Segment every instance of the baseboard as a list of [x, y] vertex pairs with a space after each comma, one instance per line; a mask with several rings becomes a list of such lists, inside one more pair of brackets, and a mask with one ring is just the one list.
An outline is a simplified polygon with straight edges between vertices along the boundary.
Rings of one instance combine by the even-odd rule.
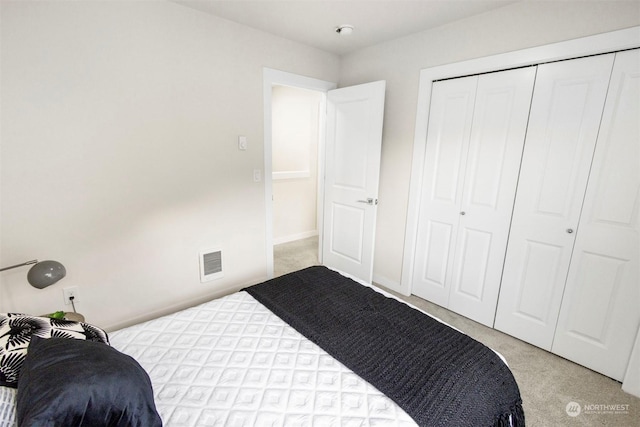
[[291, 235], [279, 237], [273, 239], [273, 244], [276, 245], [290, 242], [307, 238], [317, 236], [319, 232], [316, 230], [308, 231]]
[[260, 283], [268, 278], [262, 276], [245, 281], [239, 285], [228, 285], [213, 292], [191, 298], [154, 310], [147, 312], [144, 314], [127, 318], [111, 324], [103, 325], [99, 326], [108, 332], [112, 332], [120, 329], [151, 320], [177, 312], [237, 292], [241, 289]]
[[401, 293], [402, 294], [401, 290], [401, 286], [399, 282], [395, 281], [383, 276], [374, 274], [373, 277], [373, 282], [382, 286], [395, 292]]

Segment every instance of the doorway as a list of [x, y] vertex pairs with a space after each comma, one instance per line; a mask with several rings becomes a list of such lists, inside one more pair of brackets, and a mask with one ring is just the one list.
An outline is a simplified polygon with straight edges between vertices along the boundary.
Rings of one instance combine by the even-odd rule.
[[273, 110], [272, 101], [274, 85], [293, 87], [322, 92], [324, 101], [319, 110], [327, 113], [319, 115], [318, 160], [318, 176], [316, 194], [322, 196], [317, 198], [318, 262], [371, 283], [373, 274], [373, 256], [378, 194], [378, 187], [386, 81], [378, 81], [334, 90], [337, 84], [265, 68], [263, 73], [265, 182], [265, 233], [267, 277], [272, 278], [274, 274], [273, 185]]
[[[291, 159], [292, 153], [284, 159], [280, 159], [276, 167], [283, 170], [277, 170], [276, 179], [274, 180], [273, 135], [273, 104], [274, 88], [302, 89], [320, 94], [321, 98], [320, 112], [325, 110], [325, 104], [326, 92], [337, 87], [335, 83], [320, 80], [271, 69], [265, 68], [263, 69], [264, 130], [265, 210], [265, 239], [267, 278], [274, 278], [274, 245], [275, 241], [274, 228], [274, 203], [275, 199], [274, 188], [281, 185], [275, 181], [302, 181], [305, 174], [305, 168], [298, 165], [311, 164], [300, 160], [300, 158]], [[324, 167], [323, 149], [324, 145], [324, 114], [318, 117], [317, 127], [318, 131], [315, 167], [316, 171], [323, 171]], [[315, 208], [316, 212], [315, 216], [316, 234], [322, 237], [322, 197], [317, 196], [323, 194], [324, 189], [322, 180], [317, 172], [315, 195], [316, 201]], [[321, 254], [322, 239], [318, 239], [317, 248], [317, 253]], [[316, 254], [316, 262], [321, 261]], [[295, 236], [295, 233], [291, 232], [290, 236]], [[277, 238], [284, 239], [283, 235]], [[298, 237], [304, 237], [303, 233]]]
[[273, 85], [271, 102], [272, 112], [272, 192], [274, 260], [274, 277], [318, 263], [318, 200], [320, 131], [325, 96], [323, 92], [295, 87], [280, 85]]

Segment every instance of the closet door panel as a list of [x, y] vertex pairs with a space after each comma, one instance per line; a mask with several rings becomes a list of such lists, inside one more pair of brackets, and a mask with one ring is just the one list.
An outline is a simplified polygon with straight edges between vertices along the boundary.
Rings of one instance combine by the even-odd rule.
[[423, 178], [419, 222], [414, 271], [413, 293], [423, 298], [444, 306], [448, 304], [449, 289], [447, 284], [458, 222], [460, 201], [462, 194], [464, 174], [473, 114], [477, 82], [478, 78], [474, 76], [465, 78], [438, 82], [433, 83], [431, 108], [425, 156], [425, 170]]
[[614, 55], [610, 54], [541, 65], [538, 69], [513, 216], [495, 325], [499, 329], [547, 350], [551, 348], [582, 205], [610, 76]]
[[638, 272], [640, 268], [640, 122], [640, 50], [616, 53], [615, 63], [581, 218], [554, 341], [552, 351], [618, 380], [622, 380], [640, 320], [640, 278]]
[[536, 67], [486, 74], [479, 77], [467, 162], [454, 261], [449, 304], [449, 308], [488, 326], [493, 325], [518, 175], [527, 126]]

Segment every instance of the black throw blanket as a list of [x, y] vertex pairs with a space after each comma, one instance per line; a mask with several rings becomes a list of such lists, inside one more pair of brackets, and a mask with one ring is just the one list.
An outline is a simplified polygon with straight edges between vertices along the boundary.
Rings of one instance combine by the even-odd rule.
[[517, 427], [524, 426], [524, 413], [518, 387], [510, 370], [493, 351], [477, 341], [400, 302], [386, 297], [375, 291], [324, 267], [317, 266], [291, 273], [245, 289], [251, 295], [294, 328], [397, 403], [421, 426], [512, 426]]

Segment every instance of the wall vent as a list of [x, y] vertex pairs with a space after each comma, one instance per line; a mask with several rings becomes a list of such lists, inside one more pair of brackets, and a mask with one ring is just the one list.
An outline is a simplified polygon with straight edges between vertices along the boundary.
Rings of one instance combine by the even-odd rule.
[[222, 260], [222, 251], [219, 249], [210, 249], [200, 253], [200, 277], [202, 283], [220, 278], [224, 276]]

